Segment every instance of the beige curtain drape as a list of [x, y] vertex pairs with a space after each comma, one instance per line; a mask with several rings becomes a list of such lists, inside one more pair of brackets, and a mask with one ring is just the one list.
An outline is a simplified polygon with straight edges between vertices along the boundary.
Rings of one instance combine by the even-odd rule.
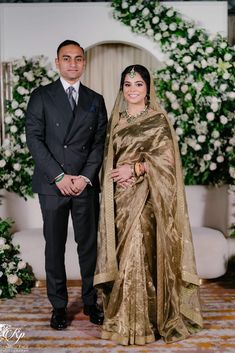
[[127, 66], [133, 64], [141, 64], [145, 66], [150, 70], [158, 69], [161, 65], [161, 63], [154, 56], [145, 50], [128, 45], [119, 43], [113, 43], [111, 44], [106, 44], [98, 45], [89, 49], [86, 53], [87, 63], [85, 72], [81, 80], [84, 84], [98, 92], [104, 96], [105, 101], [108, 113], [110, 115], [119, 87], [121, 73], [125, 68]]

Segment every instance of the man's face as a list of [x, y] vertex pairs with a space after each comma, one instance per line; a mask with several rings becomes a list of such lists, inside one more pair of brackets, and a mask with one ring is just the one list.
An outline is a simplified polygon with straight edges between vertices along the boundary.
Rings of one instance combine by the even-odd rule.
[[59, 52], [59, 56], [55, 59], [56, 66], [59, 71], [61, 76], [69, 83], [72, 84], [76, 82], [81, 76], [84, 71], [86, 62], [84, 56], [83, 51], [79, 46], [75, 45], [69, 45], [62, 47]]

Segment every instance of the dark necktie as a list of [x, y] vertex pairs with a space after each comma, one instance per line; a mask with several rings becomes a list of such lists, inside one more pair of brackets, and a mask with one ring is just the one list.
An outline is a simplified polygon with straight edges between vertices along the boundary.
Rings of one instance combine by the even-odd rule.
[[68, 96], [69, 101], [72, 111], [74, 111], [76, 104], [75, 100], [73, 96], [73, 91], [75, 91], [74, 87], [73, 86], [69, 86], [71, 87], [68, 87], [66, 91]]

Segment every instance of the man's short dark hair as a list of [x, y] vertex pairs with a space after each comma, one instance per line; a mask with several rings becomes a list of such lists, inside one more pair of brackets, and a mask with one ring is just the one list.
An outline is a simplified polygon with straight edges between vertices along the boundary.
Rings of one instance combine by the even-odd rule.
[[61, 43], [60, 44], [57, 49], [57, 57], [59, 57], [59, 53], [62, 47], [64, 47], [68, 45], [73, 45], [77, 46], [82, 49], [84, 55], [84, 50], [80, 45], [79, 43], [73, 40], [66, 40]]

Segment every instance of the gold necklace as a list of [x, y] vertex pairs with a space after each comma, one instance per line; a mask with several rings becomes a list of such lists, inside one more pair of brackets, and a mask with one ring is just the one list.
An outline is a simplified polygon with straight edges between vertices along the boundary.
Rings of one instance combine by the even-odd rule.
[[148, 106], [146, 105], [144, 109], [135, 115], [133, 115], [129, 114], [128, 110], [127, 109], [122, 113], [122, 117], [125, 118], [128, 123], [130, 123], [137, 119], [138, 118], [146, 116], [148, 112]]

